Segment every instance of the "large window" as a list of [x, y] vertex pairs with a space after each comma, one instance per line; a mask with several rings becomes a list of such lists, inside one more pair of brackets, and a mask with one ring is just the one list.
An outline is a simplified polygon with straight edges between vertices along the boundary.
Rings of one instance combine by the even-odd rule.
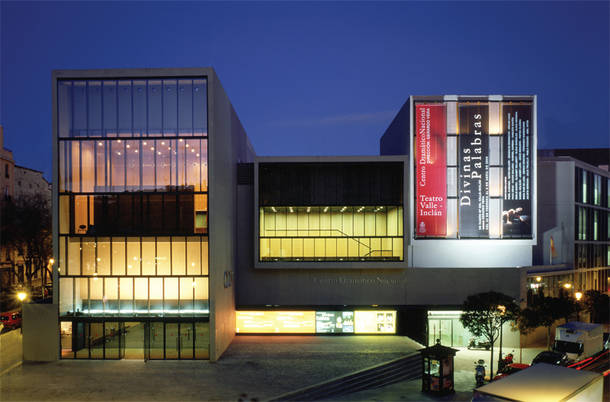
[[193, 275], [208, 275], [208, 237], [191, 236], [143, 237], [71, 237], [59, 236], [59, 264], [61, 276], [112, 276], [166, 275], [170, 276]]
[[166, 233], [177, 234], [207, 234], [207, 193], [169, 192], [163, 193], [139, 193], [75, 195], [60, 195], [60, 234], [88, 235], [149, 234], [162, 234]]
[[117, 139], [81, 140], [64, 140], [59, 142], [60, 160], [60, 192], [103, 192], [146, 191], [207, 191], [207, 138], [189, 139], [185, 138], [173, 139], [145, 139], [134, 140]]
[[192, 79], [168, 79], [102, 80], [61, 80], [58, 85], [57, 99], [59, 111], [59, 138], [82, 137], [151, 137], [202, 136], [207, 135], [207, 114], [200, 111], [207, 111], [207, 82], [206, 78]]
[[271, 206], [260, 208], [260, 261], [368, 261], [372, 260], [403, 261], [403, 210], [401, 206], [338, 206], [313, 207], [301, 206], [278, 207]]

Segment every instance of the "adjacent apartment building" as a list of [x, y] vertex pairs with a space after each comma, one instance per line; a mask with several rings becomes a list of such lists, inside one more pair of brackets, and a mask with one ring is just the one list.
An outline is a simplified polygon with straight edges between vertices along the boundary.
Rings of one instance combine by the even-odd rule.
[[528, 292], [533, 293], [543, 292], [548, 295], [573, 294], [591, 289], [606, 292], [610, 292], [610, 174], [608, 170], [608, 162], [610, 158], [610, 149], [596, 149], [548, 150], [540, 150], [538, 163], [539, 189], [540, 196], [538, 203], [540, 224], [538, 228], [539, 241], [534, 250], [534, 267], [528, 270]]

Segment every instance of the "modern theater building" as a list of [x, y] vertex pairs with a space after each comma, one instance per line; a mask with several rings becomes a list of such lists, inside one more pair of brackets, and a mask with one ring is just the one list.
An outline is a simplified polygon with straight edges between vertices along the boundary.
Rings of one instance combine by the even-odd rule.
[[[381, 155], [362, 157], [257, 157], [213, 69], [212, 68], [55, 71], [53, 79], [54, 185], [53, 203], [55, 307], [58, 325], [47, 330], [61, 333], [57, 357], [93, 359], [218, 359], [237, 333], [358, 334], [406, 334], [423, 343], [439, 337], [448, 346], [466, 345], [471, 335], [459, 325], [459, 306], [468, 295], [492, 289], [522, 299], [525, 280], [520, 267], [532, 265], [532, 248], [536, 243], [536, 98], [531, 96], [410, 97], [381, 138]], [[518, 336], [505, 333], [505, 344], [518, 344]]]

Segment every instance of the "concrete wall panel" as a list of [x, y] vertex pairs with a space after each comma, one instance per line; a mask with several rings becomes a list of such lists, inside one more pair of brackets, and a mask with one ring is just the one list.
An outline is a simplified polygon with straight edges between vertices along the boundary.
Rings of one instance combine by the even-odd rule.
[[23, 361], [44, 362], [57, 360], [59, 357], [59, 337], [58, 304], [23, 304], [22, 310], [23, 316], [22, 328], [23, 336]]
[[254, 155], [253, 149], [239, 120], [217, 77], [213, 71], [209, 78], [209, 200], [210, 282], [210, 360], [217, 360], [230, 344], [235, 334], [235, 287], [231, 280], [235, 271], [237, 250], [236, 238], [240, 225], [237, 218], [237, 163], [252, 162]]

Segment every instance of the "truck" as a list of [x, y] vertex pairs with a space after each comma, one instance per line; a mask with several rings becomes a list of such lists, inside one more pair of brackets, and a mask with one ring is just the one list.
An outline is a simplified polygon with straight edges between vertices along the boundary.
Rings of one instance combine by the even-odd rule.
[[560, 353], [565, 353], [570, 362], [576, 362], [599, 353], [603, 350], [603, 328], [601, 324], [587, 323], [575, 321], [561, 325], [556, 328], [556, 334], [553, 347], [553, 351]]

